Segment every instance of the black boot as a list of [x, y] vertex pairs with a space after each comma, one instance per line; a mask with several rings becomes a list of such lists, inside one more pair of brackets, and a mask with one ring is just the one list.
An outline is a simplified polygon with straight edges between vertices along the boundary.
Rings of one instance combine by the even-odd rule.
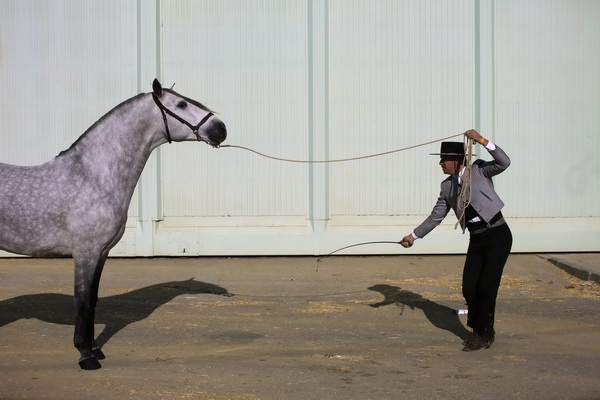
[[479, 334], [476, 330], [474, 330], [472, 335], [469, 339], [464, 342], [463, 343], [464, 346], [462, 350], [467, 352], [474, 351], [478, 350], [486, 346], [486, 342], [483, 336]]
[[495, 332], [493, 328], [490, 328], [489, 330], [484, 333], [483, 337], [485, 341], [485, 348], [487, 349], [491, 346], [495, 339]]

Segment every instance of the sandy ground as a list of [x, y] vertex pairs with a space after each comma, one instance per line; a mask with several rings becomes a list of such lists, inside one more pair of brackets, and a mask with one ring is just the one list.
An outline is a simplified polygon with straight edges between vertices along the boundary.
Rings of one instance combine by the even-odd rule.
[[73, 347], [72, 260], [0, 259], [0, 399], [299, 399], [564, 399], [585, 400], [600, 399], [600, 285], [578, 280], [539, 257], [532, 255], [510, 255], [497, 303], [496, 341], [490, 349], [469, 353], [461, 351], [466, 319], [452, 312], [465, 306], [459, 289], [464, 256], [330, 257], [318, 263], [316, 258], [205, 258], [109, 259], [102, 281], [96, 328], [106, 356], [99, 371], [81, 371], [77, 365], [78, 353]]

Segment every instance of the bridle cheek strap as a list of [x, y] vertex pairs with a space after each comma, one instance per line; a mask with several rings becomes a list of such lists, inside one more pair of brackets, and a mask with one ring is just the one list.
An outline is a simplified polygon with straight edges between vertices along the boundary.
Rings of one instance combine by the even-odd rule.
[[168, 143], [172, 143], [172, 138], [171, 138], [167, 120], [167, 114], [190, 128], [196, 136], [198, 141], [202, 140], [198, 132], [201, 126], [207, 122], [209, 118], [215, 115], [210, 111], [197, 125], [193, 125], [178, 115], [171, 111], [162, 104], [155, 93], [152, 93], [153, 100], [156, 104], [161, 112], [166, 131], [166, 136]]

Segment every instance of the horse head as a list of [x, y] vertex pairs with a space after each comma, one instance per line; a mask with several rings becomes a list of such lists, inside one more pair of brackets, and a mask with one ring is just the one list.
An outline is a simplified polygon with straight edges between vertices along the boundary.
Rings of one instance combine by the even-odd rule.
[[214, 147], [218, 147], [226, 138], [227, 134], [225, 125], [210, 109], [198, 102], [182, 95], [171, 89], [163, 89], [159, 81], [156, 78], [153, 83], [153, 89], [152, 96], [162, 115], [164, 126], [164, 134], [170, 144], [173, 141], [179, 141], [194, 140], [203, 141]]
[[197, 281], [193, 277], [187, 280], [181, 281], [166, 282], [156, 285], [156, 288], [163, 289], [174, 290], [175, 295], [190, 294], [210, 294], [219, 295], [227, 297], [232, 297], [236, 295], [228, 292], [225, 288], [209, 283]]

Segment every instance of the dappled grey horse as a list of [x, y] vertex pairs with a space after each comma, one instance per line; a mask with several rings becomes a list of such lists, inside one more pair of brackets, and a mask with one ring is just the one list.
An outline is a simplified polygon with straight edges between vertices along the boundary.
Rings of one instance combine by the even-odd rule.
[[40, 257], [59, 256], [70, 256], [74, 258], [75, 270], [74, 302], [76, 314], [74, 344], [81, 354], [79, 364], [82, 369], [97, 369], [101, 367], [99, 361], [104, 355], [95, 340], [94, 329], [95, 309], [102, 270], [110, 250], [122, 237], [125, 229], [128, 207], [138, 179], [153, 149], [167, 142], [194, 140], [203, 141], [217, 148], [226, 137], [226, 126], [206, 107], [169, 89], [163, 89], [157, 79], [153, 81], [153, 93], [139, 94], [117, 106], [93, 125], [68, 149], [49, 162], [38, 166], [14, 166], [0, 163], [0, 249], [15, 253]]

